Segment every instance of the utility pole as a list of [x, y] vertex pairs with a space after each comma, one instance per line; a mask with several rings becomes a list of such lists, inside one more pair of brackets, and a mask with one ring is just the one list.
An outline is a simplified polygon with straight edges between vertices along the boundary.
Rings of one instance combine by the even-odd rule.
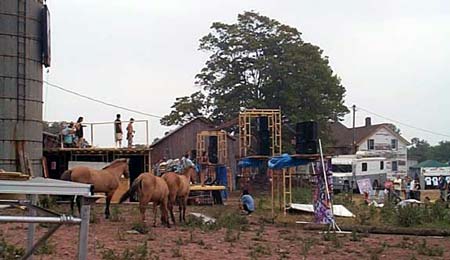
[[353, 139], [352, 143], [353, 153], [356, 154], [356, 138], [355, 123], [355, 119], [356, 105], [354, 105], [352, 106], [353, 116], [353, 128], [352, 126]]

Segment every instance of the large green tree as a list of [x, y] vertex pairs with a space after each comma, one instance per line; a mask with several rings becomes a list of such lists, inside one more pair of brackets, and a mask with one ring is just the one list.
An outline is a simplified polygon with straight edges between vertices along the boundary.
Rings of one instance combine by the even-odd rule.
[[[211, 54], [204, 67], [196, 77], [196, 85], [200, 87], [204, 96], [194, 100], [190, 97], [178, 98], [176, 103], [172, 106], [173, 111], [162, 119], [161, 123], [165, 125], [179, 124], [185, 122], [187, 118], [197, 115], [202, 115], [207, 117], [217, 124], [235, 118], [244, 108], [281, 108], [284, 117], [288, 118], [291, 123], [307, 120], [315, 120], [321, 122], [342, 117], [348, 110], [344, 104], [345, 89], [341, 84], [340, 80], [330, 67], [328, 59], [319, 47], [303, 41], [301, 34], [297, 29], [281, 23], [273, 19], [254, 12], [246, 12], [238, 15], [238, 22], [231, 24], [217, 22], [213, 23], [209, 34], [200, 39], [200, 50], [205, 51]], [[203, 107], [195, 104], [196, 100], [205, 102]], [[187, 105], [190, 101], [193, 105]], [[186, 101], [181, 104], [180, 100]]]

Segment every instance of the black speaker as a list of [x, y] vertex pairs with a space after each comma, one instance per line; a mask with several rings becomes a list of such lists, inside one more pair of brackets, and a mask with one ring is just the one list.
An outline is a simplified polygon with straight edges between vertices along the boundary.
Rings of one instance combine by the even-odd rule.
[[295, 149], [297, 154], [317, 154], [318, 152], [318, 144], [317, 140], [311, 140], [313, 141], [309, 141], [297, 142], [296, 145]]
[[259, 145], [258, 148], [258, 155], [261, 155], [270, 156], [270, 134], [268, 122], [268, 117], [259, 117], [257, 118], [258, 122], [258, 126], [257, 131]]
[[317, 122], [313, 121], [305, 121], [307, 122], [296, 123], [296, 145], [295, 150], [297, 154], [318, 154], [318, 126]]
[[218, 162], [218, 137], [216, 136], [209, 136], [208, 152], [208, 156], [209, 162], [213, 164], [217, 164]]
[[317, 122], [313, 121], [308, 121], [304, 122], [301, 122], [296, 124], [296, 135], [297, 143], [306, 141], [310, 141], [317, 140], [318, 138], [318, 126]]

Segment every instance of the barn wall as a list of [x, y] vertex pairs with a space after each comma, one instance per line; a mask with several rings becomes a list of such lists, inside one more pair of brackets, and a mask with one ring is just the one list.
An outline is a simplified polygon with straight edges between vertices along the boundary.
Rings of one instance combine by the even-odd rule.
[[185, 152], [196, 149], [196, 136], [198, 131], [209, 130], [213, 128], [210, 125], [203, 121], [198, 119], [191, 122], [179, 129], [175, 132], [166, 137], [162, 140], [156, 144], [152, 146], [151, 156], [152, 164], [154, 164], [164, 157], [168, 159], [173, 158], [181, 158]]

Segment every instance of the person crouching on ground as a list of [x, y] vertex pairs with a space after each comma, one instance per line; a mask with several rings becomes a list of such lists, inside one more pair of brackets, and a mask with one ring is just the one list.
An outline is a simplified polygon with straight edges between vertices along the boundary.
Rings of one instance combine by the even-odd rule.
[[242, 197], [241, 195], [241, 200], [240, 209], [245, 211], [247, 215], [249, 215], [255, 211], [254, 202], [254, 201], [253, 197], [249, 194], [248, 190], [243, 190]]

